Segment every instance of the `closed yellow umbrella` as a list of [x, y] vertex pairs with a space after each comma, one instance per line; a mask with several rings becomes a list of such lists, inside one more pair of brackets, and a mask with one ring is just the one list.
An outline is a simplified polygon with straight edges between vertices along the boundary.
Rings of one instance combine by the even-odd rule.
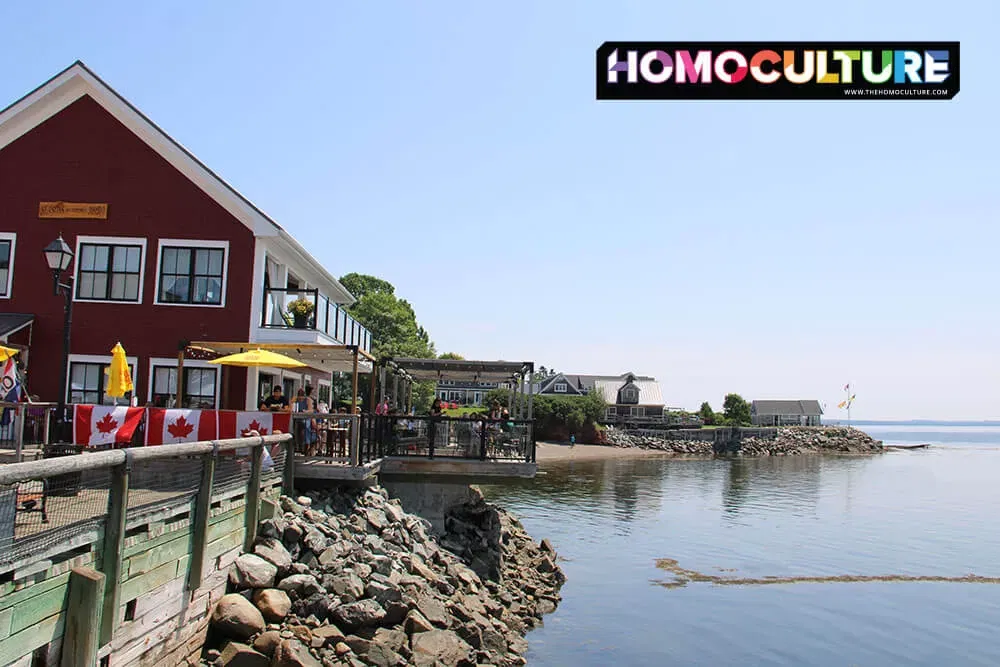
[[19, 350], [15, 348], [12, 348], [0, 345], [0, 363], [7, 360], [19, 352]]
[[208, 363], [223, 365], [247, 367], [303, 368], [308, 365], [285, 355], [260, 349], [245, 352], [228, 355], [211, 361]]
[[126, 393], [133, 391], [133, 382], [126, 356], [126, 352], [119, 341], [112, 349], [112, 358], [111, 365], [106, 371], [109, 377], [105, 392], [108, 396], [116, 398], [125, 396]]

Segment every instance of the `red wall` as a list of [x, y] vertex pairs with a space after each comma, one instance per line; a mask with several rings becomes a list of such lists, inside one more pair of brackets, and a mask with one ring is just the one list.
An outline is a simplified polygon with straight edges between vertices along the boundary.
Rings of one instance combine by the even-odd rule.
[[[57, 400], [62, 349], [63, 299], [52, 294], [52, 275], [45, 262], [42, 249], [61, 233], [75, 253], [77, 235], [146, 237], [143, 302], [139, 305], [74, 302], [71, 353], [108, 355], [114, 343], [120, 340], [129, 356], [139, 357], [135, 388], [141, 404], [146, 402], [150, 357], [176, 357], [179, 340], [247, 340], [250, 321], [254, 234], [90, 98], [85, 96], [0, 151], [0, 230], [17, 232], [11, 299], [0, 301], [0, 310], [35, 314], [29, 361], [29, 389], [43, 400]], [[154, 305], [158, 238], [229, 240], [226, 308]], [[108, 203], [108, 220], [39, 220], [40, 201]], [[230, 404], [242, 407], [246, 384], [246, 371], [231, 369]]]

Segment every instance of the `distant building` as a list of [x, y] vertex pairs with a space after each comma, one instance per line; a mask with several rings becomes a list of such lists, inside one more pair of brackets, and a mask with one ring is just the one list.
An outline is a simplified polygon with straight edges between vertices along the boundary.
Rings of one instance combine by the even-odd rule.
[[[484, 403], [487, 392], [500, 386], [497, 382], [483, 382], [448, 380], [442, 380], [437, 383], [436, 396], [443, 401], [453, 402], [461, 405], [478, 406]], [[505, 387], [509, 389], [509, 383], [504, 383]]]
[[543, 395], [585, 395], [593, 391], [598, 391], [608, 405], [605, 416], [607, 422], [617, 422], [632, 418], [662, 418], [665, 405], [659, 385], [655, 378], [627, 373], [617, 376], [600, 376], [556, 373], [536, 384], [535, 393]]
[[756, 426], [817, 426], [821, 425], [822, 410], [818, 401], [814, 400], [754, 400], [751, 405], [751, 423]]

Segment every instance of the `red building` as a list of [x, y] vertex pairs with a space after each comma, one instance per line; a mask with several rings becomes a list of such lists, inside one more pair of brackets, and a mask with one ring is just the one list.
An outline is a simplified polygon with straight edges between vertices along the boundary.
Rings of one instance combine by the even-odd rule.
[[[103, 369], [110, 361], [110, 348], [120, 340], [129, 355], [138, 403], [173, 404], [177, 383], [177, 353], [182, 342], [196, 340], [357, 345], [368, 352], [371, 335], [343, 310], [354, 298], [290, 234], [183, 148], [79, 61], [0, 113], [0, 343], [22, 347], [28, 390], [44, 401], [58, 400], [63, 342], [64, 298], [53, 294], [53, 280], [42, 249], [61, 234], [75, 254], [69, 272], [74, 292], [67, 402], [105, 402]], [[294, 373], [277, 369], [230, 369], [223, 378], [218, 366], [186, 358], [183, 365], [183, 404], [190, 407], [255, 408], [260, 395], [280, 381], [288, 392], [311, 381], [323, 393], [329, 386], [329, 374], [318, 371]], [[306, 322], [295, 322], [286, 306], [300, 296], [316, 306]]]

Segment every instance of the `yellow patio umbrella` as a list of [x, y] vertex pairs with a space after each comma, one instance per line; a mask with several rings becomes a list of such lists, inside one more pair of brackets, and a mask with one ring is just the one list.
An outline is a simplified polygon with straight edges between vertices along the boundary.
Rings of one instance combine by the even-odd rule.
[[112, 358], [111, 365], [105, 371], [108, 376], [108, 381], [105, 392], [108, 396], [116, 398], [123, 397], [126, 393], [130, 392], [134, 389], [129, 367], [126, 356], [126, 352], [119, 341], [112, 349]]
[[254, 367], [297, 368], [307, 367], [306, 364], [285, 355], [262, 349], [258, 349], [225, 356], [208, 362], [214, 364], [245, 367]]
[[7, 360], [19, 352], [19, 350], [15, 348], [12, 348], [0, 345], [0, 363]]

